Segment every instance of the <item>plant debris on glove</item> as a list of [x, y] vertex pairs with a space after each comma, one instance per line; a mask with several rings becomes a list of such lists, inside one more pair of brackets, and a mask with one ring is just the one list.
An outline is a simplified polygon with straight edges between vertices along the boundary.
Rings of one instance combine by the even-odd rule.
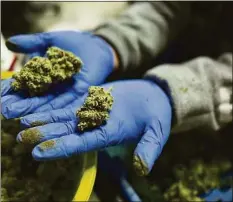
[[50, 47], [46, 53], [48, 58], [39, 57], [35, 57], [28, 61], [25, 65], [21, 70], [21, 71], [13, 75], [14, 81], [11, 83], [13, 90], [17, 91], [24, 90], [28, 92], [32, 96], [40, 95], [46, 92], [51, 86], [51, 84], [55, 84], [63, 81], [70, 78], [75, 74], [79, 72], [82, 65], [82, 61], [72, 53], [61, 49], [56, 47]]
[[88, 95], [82, 107], [77, 111], [77, 115], [79, 118], [78, 130], [82, 131], [92, 129], [101, 125], [105, 123], [109, 117], [109, 113], [112, 108], [113, 102], [113, 98], [110, 92], [113, 89], [105, 90], [104, 89], [104, 88], [96, 86], [92, 86], [90, 87], [89, 88]]

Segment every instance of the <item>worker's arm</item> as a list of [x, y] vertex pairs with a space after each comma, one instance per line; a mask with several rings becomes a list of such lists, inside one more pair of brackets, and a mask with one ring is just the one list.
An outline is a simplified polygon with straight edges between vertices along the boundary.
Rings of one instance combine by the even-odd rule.
[[[81, 58], [84, 64], [79, 74], [75, 75], [74, 82], [70, 85], [66, 86], [67, 91], [62, 90], [58, 91], [56, 95], [51, 93], [45, 96], [29, 98], [13, 93], [10, 87], [11, 80], [1, 82], [2, 94], [1, 92], [2, 102], [2, 113], [5, 118], [14, 118], [35, 112], [39, 112], [62, 108], [66, 107], [70, 103], [79, 98], [85, 93], [90, 85], [98, 85], [102, 84], [110, 73], [119, 66], [121, 70], [151, 67], [154, 59], [181, 30], [188, 20], [189, 8], [190, 3], [182, 2], [137, 2], [130, 7], [124, 14], [117, 19], [103, 25], [93, 32], [95, 33], [71, 32], [67, 31], [63, 32], [58, 32], [44, 33], [29, 35], [23, 35], [12, 37], [7, 41], [7, 47], [13, 51], [35, 55], [44, 56], [46, 49], [50, 46], [57, 46], [61, 48], [72, 52]], [[64, 89], [64, 85], [63, 87], [57, 89]], [[114, 52], [116, 53], [114, 58]]]
[[219, 130], [224, 125], [232, 121], [232, 53], [225, 53], [216, 60], [205, 57], [200, 57], [184, 63], [175, 65], [167, 64], [156, 67], [148, 71], [145, 76], [147, 78], [153, 79], [169, 93], [173, 101], [173, 126], [172, 130], [175, 132], [185, 131], [197, 128], [213, 131]]
[[166, 48], [169, 43], [173, 41], [187, 24], [188, 23], [191, 10], [191, 2], [182, 2], [160, 1], [155, 2], [139, 2], [134, 4], [124, 13], [118, 18], [108, 22], [100, 26], [95, 33], [101, 36], [110, 43], [116, 52], [119, 59], [119, 67], [123, 70], [132, 69], [132, 71], [138, 68], [154, 67], [153, 63], [159, 54]]

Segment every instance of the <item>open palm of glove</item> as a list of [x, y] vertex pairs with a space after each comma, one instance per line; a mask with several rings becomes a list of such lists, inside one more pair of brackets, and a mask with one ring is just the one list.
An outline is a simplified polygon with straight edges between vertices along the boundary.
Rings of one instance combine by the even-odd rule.
[[12, 79], [5, 80], [1, 82], [1, 91], [2, 113], [5, 118], [16, 118], [34, 112], [41, 112], [49, 110], [62, 108], [76, 99], [84, 95], [90, 85], [98, 85], [102, 84], [108, 75], [112, 72], [114, 64], [114, 57], [110, 46], [102, 39], [87, 32], [62, 31], [60, 32], [56, 32], [42, 33], [30, 35], [21, 35], [10, 38], [5, 45], [11, 50], [17, 52], [30, 54], [32, 56], [44, 56], [48, 47], [52, 46], [56, 46], [65, 50], [73, 52], [76, 55], [81, 58], [84, 64], [79, 74], [75, 75], [73, 81], [58, 85], [56, 89], [54, 89], [49, 93], [44, 96], [29, 98], [24, 95], [25, 94], [12, 92], [11, 85]]
[[[119, 81], [106, 84], [101, 86], [105, 89], [113, 87], [112, 93], [114, 101], [110, 116], [106, 124], [93, 130], [82, 133], [78, 132], [77, 127], [78, 120], [76, 116], [76, 112], [83, 103], [86, 95], [81, 99], [76, 101], [71, 105], [68, 108], [39, 113], [31, 114], [21, 118], [21, 124], [25, 127], [29, 127], [36, 122], [46, 122], [46, 125], [34, 127], [42, 135], [40, 141], [44, 143], [46, 140], [54, 140], [54, 146], [46, 150], [41, 150], [40, 143], [35, 147], [32, 152], [33, 157], [37, 160], [47, 160], [67, 157], [81, 153], [105, 148], [109, 146], [130, 143], [137, 143], [133, 160], [134, 166], [140, 175], [144, 175], [148, 174], [157, 158], [160, 154], [164, 145], [169, 137], [171, 124], [171, 108], [169, 100], [167, 96], [160, 87], [153, 82], [145, 80], [131, 80], [129, 81]], [[22, 135], [27, 129], [19, 133], [17, 137], [19, 143], [22, 139]]]

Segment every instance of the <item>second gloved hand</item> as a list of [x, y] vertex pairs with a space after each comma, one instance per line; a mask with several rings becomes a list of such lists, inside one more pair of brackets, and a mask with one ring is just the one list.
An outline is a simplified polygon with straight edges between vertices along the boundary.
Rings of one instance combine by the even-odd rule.
[[87, 32], [62, 31], [56, 32], [42, 33], [30, 35], [22, 35], [11, 37], [6, 44], [9, 49], [16, 52], [25, 53], [36, 56], [44, 56], [48, 47], [52, 46], [56, 46], [65, 50], [73, 52], [76, 55], [81, 58], [84, 64], [79, 74], [75, 75], [73, 81], [58, 86], [45, 96], [29, 98], [23, 94], [13, 92], [10, 86], [12, 79], [9, 79], [1, 82], [1, 93], [2, 113], [5, 118], [16, 118], [34, 112], [41, 112], [54, 109], [58, 109], [66, 106], [78, 98], [84, 95], [90, 85], [99, 85], [103, 83], [108, 75], [112, 72], [114, 65], [114, 55], [109, 44], [99, 37]]
[[[81, 133], [76, 130], [78, 121], [76, 116], [76, 112], [83, 103], [85, 96], [82, 100], [78, 100], [69, 107], [65, 109], [61, 109], [43, 113], [37, 113], [26, 116], [21, 119], [21, 124], [25, 127], [30, 127], [35, 123], [41, 122], [46, 123], [46, 125], [34, 127], [37, 133], [41, 135], [40, 142], [44, 143], [48, 140], [53, 140], [54, 144], [51, 148], [44, 150], [40, 150], [40, 144], [35, 147], [32, 152], [33, 156], [36, 160], [47, 160], [67, 157], [81, 153], [105, 148], [110, 146], [128, 143], [137, 143], [134, 155], [133, 162], [137, 172], [141, 175], [146, 175], [150, 172], [155, 161], [160, 154], [170, 134], [171, 120], [171, 107], [169, 99], [162, 89], [152, 81], [142, 80], [134, 80], [130, 81], [121, 81], [109, 83], [101, 86], [106, 89], [113, 87], [112, 94], [114, 98], [114, 102], [110, 116], [106, 124], [96, 129], [87, 132]], [[22, 141], [22, 135], [26, 130], [17, 135], [18, 141]]]

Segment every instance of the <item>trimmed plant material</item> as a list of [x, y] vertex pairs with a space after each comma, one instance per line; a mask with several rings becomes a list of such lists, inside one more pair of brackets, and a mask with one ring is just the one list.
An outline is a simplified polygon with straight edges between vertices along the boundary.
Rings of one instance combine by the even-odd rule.
[[[35, 161], [32, 157], [31, 152], [33, 148], [34, 144], [18, 144], [16, 141], [16, 136], [19, 131], [17, 125], [14, 121], [4, 120], [2, 121], [1, 138], [1, 189], [1, 202], [15, 202], [19, 201], [36, 202], [40, 201], [47, 202], [58, 202], [71, 201], [73, 197], [82, 173], [81, 174], [82, 166], [82, 155], [65, 159], [43, 162]], [[44, 142], [45, 149], [52, 146], [51, 141]], [[11, 129], [11, 133], [8, 133], [9, 126]], [[29, 140], [28, 143], [33, 143], [34, 141]]]
[[42, 135], [38, 129], [34, 128], [31, 128], [26, 130], [21, 134], [22, 142], [25, 144], [34, 144], [38, 143], [43, 136]]
[[174, 169], [174, 175], [177, 181], [173, 183], [170, 187], [164, 194], [164, 198], [168, 201], [205, 201], [200, 198], [200, 194], [206, 193], [210, 190], [216, 188], [221, 188], [221, 185], [230, 185], [230, 182], [225, 182], [221, 179], [221, 175], [228, 171], [232, 166], [230, 161], [218, 161], [211, 163], [205, 163], [200, 160], [191, 163], [190, 166], [179, 166]]
[[42, 151], [44, 151], [48, 149], [53, 148], [55, 145], [55, 141], [53, 140], [50, 140], [46, 141], [40, 144], [40, 146], [39, 146]]

